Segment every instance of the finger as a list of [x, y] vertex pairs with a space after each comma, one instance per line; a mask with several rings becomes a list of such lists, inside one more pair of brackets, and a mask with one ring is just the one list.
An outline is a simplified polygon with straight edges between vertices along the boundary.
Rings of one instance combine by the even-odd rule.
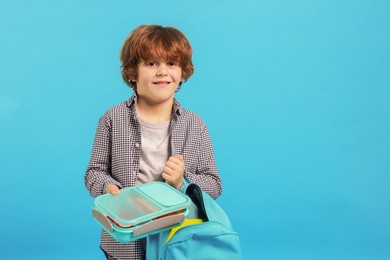
[[163, 179], [168, 183], [170, 184], [174, 183], [175, 177], [174, 177], [170, 175], [165, 172], [163, 172], [162, 175]]
[[165, 168], [164, 166], [164, 170], [163, 168], [162, 174], [171, 175], [172, 169], [170, 169], [170, 168], [166, 166]]
[[110, 191], [111, 194], [115, 195], [120, 194], [120, 190], [117, 188], [112, 188]]
[[163, 173], [162, 176], [165, 181], [173, 187], [175, 188], [179, 188], [183, 182], [183, 178], [179, 176], [172, 176], [165, 173]]
[[108, 194], [109, 193], [110, 193], [115, 195], [120, 193], [120, 189], [115, 185], [109, 184], [111, 185], [108, 185], [106, 189]]
[[170, 162], [180, 167], [183, 167], [184, 165], [184, 161], [178, 158], [171, 156], [173, 157], [170, 157], [168, 161], [167, 162], [167, 163]]
[[175, 165], [179, 165], [181, 162], [179, 159], [172, 156], [167, 160], [167, 165], [168, 163], [172, 165], [172, 164]]
[[167, 172], [163, 172], [162, 175], [163, 179], [167, 181], [168, 182], [169, 182], [173, 179], [172, 178]]
[[175, 175], [176, 171], [175, 169], [168, 166], [165, 166], [163, 169], [163, 173], [165, 173], [170, 176], [172, 176], [176, 175], [176, 173]]
[[173, 170], [178, 168], [179, 166], [180, 165], [175, 162], [170, 160], [171, 161], [168, 161], [166, 162], [165, 167]]
[[183, 155], [179, 154], [174, 154], [176, 155], [172, 155], [171, 157], [179, 159], [180, 161], [184, 161]]

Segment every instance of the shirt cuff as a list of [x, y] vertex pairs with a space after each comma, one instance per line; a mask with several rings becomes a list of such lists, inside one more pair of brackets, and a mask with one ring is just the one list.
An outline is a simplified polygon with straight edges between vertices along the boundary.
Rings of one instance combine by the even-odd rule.
[[185, 175], [184, 176], [182, 185], [177, 189], [184, 194], [186, 194], [186, 191], [188, 187], [191, 183]]

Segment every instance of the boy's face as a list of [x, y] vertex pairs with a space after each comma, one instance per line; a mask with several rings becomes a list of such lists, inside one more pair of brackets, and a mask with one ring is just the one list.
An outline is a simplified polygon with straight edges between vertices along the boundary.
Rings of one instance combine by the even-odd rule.
[[182, 71], [180, 67], [177, 62], [174, 62], [162, 60], [153, 60], [145, 61], [141, 60], [138, 66], [138, 78], [136, 81], [137, 96], [150, 104], [156, 104], [164, 102], [173, 100], [174, 94], [182, 80]]

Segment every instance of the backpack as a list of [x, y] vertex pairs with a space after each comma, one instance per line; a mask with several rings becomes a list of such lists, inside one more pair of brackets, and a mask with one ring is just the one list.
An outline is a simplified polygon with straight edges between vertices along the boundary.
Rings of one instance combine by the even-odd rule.
[[186, 259], [197, 260], [213, 259], [220, 260], [238, 260], [243, 258], [238, 234], [233, 229], [230, 220], [224, 211], [217, 202], [195, 184], [190, 184], [185, 192], [191, 199], [197, 211], [198, 219], [187, 218], [183, 224], [176, 228], [156, 234], [147, 237], [146, 252], [146, 260], [174, 260], [178, 259], [182, 260]]

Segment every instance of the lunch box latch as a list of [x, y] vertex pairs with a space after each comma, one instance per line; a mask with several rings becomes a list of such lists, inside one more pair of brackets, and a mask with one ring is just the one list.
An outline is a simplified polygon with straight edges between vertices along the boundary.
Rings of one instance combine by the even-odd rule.
[[180, 223], [184, 221], [186, 215], [182, 214], [177, 214], [179, 215], [172, 215], [160, 218], [144, 224], [134, 229], [133, 234], [134, 237], [137, 236], [153, 231], [163, 228], [175, 225]]
[[92, 213], [93, 217], [105, 227], [109, 232], [113, 232], [113, 230], [114, 230], [112, 225], [108, 218], [98, 211], [94, 209], [93, 208]]

